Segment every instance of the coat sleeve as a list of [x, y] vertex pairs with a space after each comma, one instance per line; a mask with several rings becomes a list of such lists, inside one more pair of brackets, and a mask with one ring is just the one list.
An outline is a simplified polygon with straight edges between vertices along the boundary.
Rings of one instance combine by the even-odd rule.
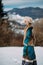
[[32, 34], [32, 32], [30, 28], [28, 31], [27, 29], [26, 36], [26, 37], [30, 39]]
[[28, 29], [26, 33], [26, 36], [24, 40], [24, 43], [27, 44], [30, 42], [31, 38], [32, 31], [31, 33], [31, 31], [33, 30], [29, 29]]

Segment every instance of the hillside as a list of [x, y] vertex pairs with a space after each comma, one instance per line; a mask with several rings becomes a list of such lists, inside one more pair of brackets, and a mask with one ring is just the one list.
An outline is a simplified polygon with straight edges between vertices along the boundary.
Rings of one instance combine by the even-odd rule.
[[[2, 21], [1, 23], [0, 21], [0, 47], [5, 46], [23, 46], [23, 34], [20, 34], [23, 32], [16, 33], [17, 32], [19, 31], [17, 30], [15, 29], [13, 24], [13, 28], [10, 26], [8, 21], [4, 22], [6, 21]], [[43, 18], [40, 19], [36, 21], [36, 19], [33, 25], [34, 29], [35, 41], [35, 45], [38, 46], [43, 46]], [[16, 30], [16, 32], [14, 31]], [[18, 24], [18, 23], [17, 22], [17, 24]], [[15, 30], [12, 30], [13, 29]]]

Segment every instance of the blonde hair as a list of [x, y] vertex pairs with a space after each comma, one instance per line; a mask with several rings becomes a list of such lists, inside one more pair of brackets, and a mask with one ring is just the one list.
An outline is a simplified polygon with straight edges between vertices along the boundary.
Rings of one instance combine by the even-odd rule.
[[25, 16], [24, 19], [24, 23], [26, 21], [31, 24], [32, 22], [32, 18], [30, 17]]

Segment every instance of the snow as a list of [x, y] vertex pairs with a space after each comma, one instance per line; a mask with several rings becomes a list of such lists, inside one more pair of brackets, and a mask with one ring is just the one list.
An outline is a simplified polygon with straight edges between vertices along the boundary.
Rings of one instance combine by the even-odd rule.
[[7, 20], [11, 20], [12, 22], [12, 20], [16, 21], [21, 24], [23, 24], [23, 21], [24, 17], [19, 15], [20, 14], [8, 14], [9, 19]]
[[[23, 48], [24, 47], [0, 47], [0, 65], [21, 65], [22, 60]], [[37, 60], [38, 65], [43, 65], [43, 47], [35, 47], [35, 51]]]

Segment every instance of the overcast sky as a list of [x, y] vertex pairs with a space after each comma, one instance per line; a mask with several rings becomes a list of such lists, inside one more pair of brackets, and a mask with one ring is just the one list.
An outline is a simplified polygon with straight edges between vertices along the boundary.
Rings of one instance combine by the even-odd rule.
[[18, 8], [31, 7], [38, 7], [43, 8], [43, 0], [2, 0], [4, 6], [4, 10], [6, 10], [6, 11], [11, 9], [14, 8]]

